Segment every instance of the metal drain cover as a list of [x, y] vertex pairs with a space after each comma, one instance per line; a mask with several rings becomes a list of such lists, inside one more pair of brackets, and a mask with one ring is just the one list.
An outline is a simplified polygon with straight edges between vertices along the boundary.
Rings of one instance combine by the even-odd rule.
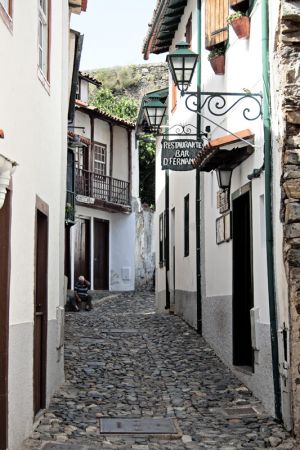
[[163, 418], [162, 419], [142, 418], [135, 419], [123, 418], [101, 418], [100, 421], [100, 433], [103, 434], [177, 434], [178, 432], [174, 423], [171, 419], [167, 419]]

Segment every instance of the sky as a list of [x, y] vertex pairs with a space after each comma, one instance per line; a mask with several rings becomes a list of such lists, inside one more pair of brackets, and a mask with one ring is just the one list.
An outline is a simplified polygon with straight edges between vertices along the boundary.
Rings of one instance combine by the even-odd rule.
[[[72, 14], [71, 27], [84, 35], [83, 51], [81, 59], [80, 70], [88, 70], [103, 67], [112, 67], [117, 65], [140, 64], [147, 63], [143, 60], [142, 49], [143, 42], [148, 30], [148, 25], [151, 21], [156, 4], [156, 0], [88, 0], [88, 7], [86, 12], [83, 12], [79, 15]], [[165, 61], [166, 55], [151, 55], [148, 61], [153, 62]]]

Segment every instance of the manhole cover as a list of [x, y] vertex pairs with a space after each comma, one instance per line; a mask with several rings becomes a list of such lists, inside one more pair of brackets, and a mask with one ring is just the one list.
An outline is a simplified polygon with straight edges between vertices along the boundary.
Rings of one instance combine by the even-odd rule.
[[223, 408], [222, 411], [229, 417], [243, 416], [250, 415], [256, 415], [259, 413], [252, 407], [245, 407], [243, 408]]
[[108, 418], [100, 419], [100, 433], [103, 434], [177, 434], [178, 432], [174, 423], [171, 419], [160, 419], [142, 418], [138, 419]]

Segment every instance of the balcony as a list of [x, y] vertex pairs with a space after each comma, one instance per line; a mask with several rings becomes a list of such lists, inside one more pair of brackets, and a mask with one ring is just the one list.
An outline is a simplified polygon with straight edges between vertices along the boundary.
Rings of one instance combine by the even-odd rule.
[[76, 197], [77, 202], [82, 203], [89, 203], [89, 206], [101, 207], [106, 209], [130, 211], [130, 186], [128, 182], [107, 176], [102, 175], [82, 169], [76, 169], [75, 185]]

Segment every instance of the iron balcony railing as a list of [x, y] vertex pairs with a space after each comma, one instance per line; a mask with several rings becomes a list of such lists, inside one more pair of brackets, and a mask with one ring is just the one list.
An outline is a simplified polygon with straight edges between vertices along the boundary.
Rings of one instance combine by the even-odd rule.
[[129, 183], [125, 181], [81, 169], [76, 169], [75, 186], [76, 194], [82, 195], [96, 199], [120, 205], [130, 206], [130, 202]]

